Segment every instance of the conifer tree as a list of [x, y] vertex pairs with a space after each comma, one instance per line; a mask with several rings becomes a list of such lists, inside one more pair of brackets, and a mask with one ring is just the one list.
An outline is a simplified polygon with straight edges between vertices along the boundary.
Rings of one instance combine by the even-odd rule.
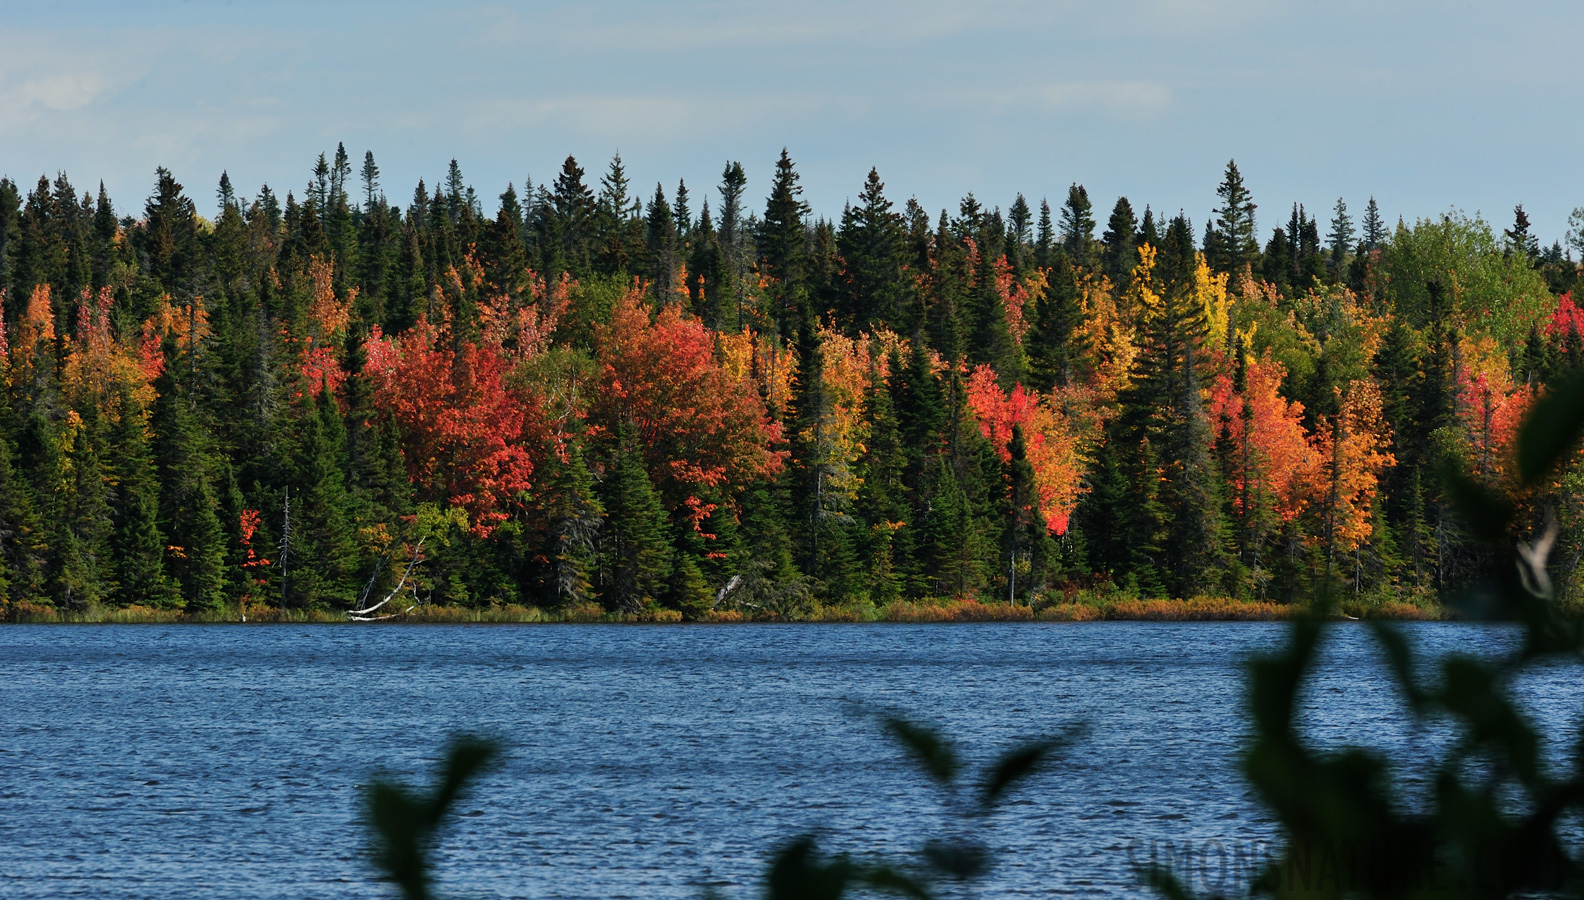
[[1213, 270], [1235, 275], [1253, 261], [1259, 250], [1256, 240], [1255, 213], [1256, 207], [1234, 161], [1229, 159], [1222, 184], [1218, 185], [1217, 194], [1221, 204], [1215, 209], [1215, 245], [1206, 247], [1207, 261]]
[[1016, 275], [1021, 276], [1027, 264], [1027, 258], [1033, 242], [1032, 223], [1032, 212], [1024, 196], [1018, 193], [1008, 213], [1008, 226], [1004, 252]]
[[1102, 267], [1105, 275], [1110, 278], [1113, 285], [1123, 285], [1137, 261], [1138, 223], [1129, 200], [1125, 196], [1118, 198], [1108, 221], [1107, 230], [1103, 233]]
[[718, 331], [725, 331], [730, 326], [723, 301], [723, 295], [730, 296], [729, 289], [724, 282], [727, 273], [723, 250], [711, 216], [710, 207], [707, 201], [703, 204], [698, 225], [693, 235], [691, 252], [687, 262], [689, 276], [688, 289], [694, 312], [707, 326]]
[[689, 194], [684, 181], [679, 179], [674, 201], [672, 205], [676, 234], [684, 247], [691, 237], [694, 226], [689, 200]]
[[865, 405], [865, 420], [869, 436], [859, 463], [860, 487], [855, 512], [863, 529], [863, 549], [871, 599], [877, 603], [889, 602], [901, 596], [905, 586], [904, 572], [914, 530], [907, 525], [912, 518], [906, 501], [906, 476], [908, 449], [904, 443], [889, 381], [900, 381], [903, 361], [894, 351], [886, 362], [892, 379], [880, 378], [879, 361], [872, 359], [870, 386]]
[[771, 191], [764, 216], [757, 233], [757, 248], [762, 264], [762, 272], [777, 280], [775, 317], [780, 333], [787, 338], [792, 338], [801, 319], [799, 311], [806, 300], [806, 249], [808, 241], [804, 223], [809, 209], [801, 198], [802, 190], [796, 170], [784, 147], [777, 162]]
[[1067, 261], [1065, 252], [1058, 249], [1048, 270], [1046, 289], [1036, 298], [1031, 333], [1025, 344], [1028, 348], [1030, 382], [1039, 390], [1047, 390], [1054, 386], [1067, 386], [1077, 377], [1084, 352], [1078, 333], [1082, 322], [1076, 271]]
[[649, 205], [645, 234], [647, 249], [648, 263], [646, 267], [652, 293], [657, 301], [663, 302], [669, 299], [677, 276], [677, 237], [676, 222], [661, 185], [657, 183], [654, 196]]
[[124, 386], [118, 397], [115, 421], [110, 433], [111, 456], [109, 461], [112, 478], [117, 486], [112, 511], [113, 532], [110, 541], [113, 564], [111, 580], [114, 586], [113, 601], [120, 606], [139, 604], [160, 608], [179, 606], [181, 599], [179, 589], [167, 575], [164, 556], [167, 543], [158, 523], [160, 488], [146, 432], [146, 417]]
[[553, 594], [558, 604], [573, 605], [591, 600], [593, 579], [597, 573], [599, 535], [604, 522], [604, 511], [596, 494], [594, 478], [584, 460], [581, 444], [574, 442], [569, 447], [564, 462], [552, 456], [551, 499], [549, 507]]
[[181, 591], [182, 602], [188, 612], [215, 610], [221, 602], [226, 581], [224, 568], [227, 551], [224, 532], [219, 519], [219, 504], [212, 482], [212, 467], [206, 445], [207, 439], [190, 400], [183, 396], [169, 369], [157, 384], [158, 395], [153, 418], [160, 487], [160, 530], [170, 542], [168, 559]]
[[1043, 268], [1050, 266], [1050, 257], [1056, 245], [1056, 238], [1050, 208], [1048, 201], [1042, 198], [1034, 246], [1035, 262], [1038, 267]]
[[331, 391], [321, 388], [317, 400], [306, 397], [298, 422], [294, 464], [295, 532], [296, 563], [291, 586], [293, 592], [292, 607], [311, 608], [346, 604], [354, 595], [350, 569], [355, 559], [342, 460], [345, 442], [344, 424]]
[[1161, 244], [1161, 237], [1151, 208], [1147, 203], [1145, 212], [1140, 222], [1139, 237], [1140, 246], [1147, 244], [1159, 248]]
[[1352, 252], [1355, 229], [1344, 199], [1339, 197], [1336, 203], [1328, 237], [1330, 252], [1330, 264], [1333, 271], [1339, 271], [1348, 254]]
[[1369, 200], [1362, 227], [1361, 240], [1361, 247], [1365, 253], [1378, 249], [1387, 237], [1386, 227], [1380, 215], [1377, 203], [1372, 195]]
[[668, 538], [668, 525], [664, 511], [643, 464], [641, 452], [635, 447], [637, 435], [629, 424], [620, 427], [601, 491], [607, 518], [601, 539], [602, 563], [601, 598], [608, 609], [624, 612], [637, 612], [654, 602], [664, 593], [672, 574], [673, 551]]
[[1086, 190], [1082, 185], [1074, 183], [1070, 187], [1067, 200], [1062, 209], [1061, 218], [1061, 237], [1062, 245], [1074, 265], [1085, 267], [1092, 265], [1092, 249], [1094, 242], [1095, 223], [1092, 206]]
[[601, 234], [599, 255], [600, 267], [607, 273], [630, 273], [643, 270], [644, 234], [637, 215], [641, 210], [641, 199], [630, 195], [630, 185], [620, 153], [613, 155], [606, 174], [601, 177], [596, 216], [598, 222], [592, 226]]
[[370, 149], [365, 154], [360, 172], [364, 191], [364, 200], [363, 213], [371, 213], [376, 207], [378, 201], [383, 201], [383, 194], [380, 189], [380, 170]]
[[838, 312], [853, 332], [869, 331], [877, 324], [895, 329], [902, 324], [906, 301], [906, 281], [903, 275], [902, 223], [884, 194], [884, 186], [875, 169], [871, 169], [857, 204], [845, 213], [835, 249], [845, 264], [839, 290]]

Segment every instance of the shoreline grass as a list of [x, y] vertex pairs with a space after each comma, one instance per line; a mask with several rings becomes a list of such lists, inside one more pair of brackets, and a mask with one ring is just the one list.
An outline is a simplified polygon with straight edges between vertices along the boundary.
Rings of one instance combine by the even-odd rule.
[[[251, 606], [244, 613], [235, 607], [189, 615], [180, 610], [136, 606], [61, 610], [31, 602], [0, 604], [0, 622], [19, 624], [678, 624], [866, 623], [933, 624], [985, 622], [1038, 622], [1075, 623], [1109, 621], [1164, 622], [1236, 622], [1285, 621], [1303, 613], [1303, 605], [1212, 597], [1178, 599], [1090, 596], [1052, 597], [1031, 606], [971, 599], [898, 601], [879, 606], [865, 602], [834, 605], [815, 604], [792, 615], [742, 610], [708, 610], [690, 618], [672, 609], [653, 609], [635, 613], [613, 613], [592, 602], [555, 610], [513, 604], [475, 608], [425, 605], [375, 622], [353, 622], [340, 610], [301, 610]], [[1412, 603], [1405, 600], [1376, 600], [1371, 602], [1345, 601], [1339, 607], [1345, 618], [1403, 621], [1436, 621], [1456, 619], [1447, 609], [1429, 602]]]

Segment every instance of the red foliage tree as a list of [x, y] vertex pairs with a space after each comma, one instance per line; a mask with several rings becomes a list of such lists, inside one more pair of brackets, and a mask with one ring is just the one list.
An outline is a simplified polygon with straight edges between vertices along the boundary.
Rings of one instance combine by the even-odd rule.
[[733, 374], [717, 359], [715, 333], [682, 312], [679, 304], [668, 304], [652, 319], [641, 288], [633, 288], [617, 303], [608, 323], [594, 329], [600, 382], [590, 407], [591, 434], [597, 439], [609, 439], [623, 422], [634, 426], [649, 475], [671, 509], [696, 509], [696, 494], [702, 487], [736, 488], [780, 471], [784, 454], [770, 448], [781, 436], [779, 424], [771, 421], [751, 379]]
[[456, 350], [422, 317], [414, 327], [398, 338], [385, 338], [376, 327], [367, 344], [366, 376], [372, 380], [375, 406], [392, 414], [403, 435], [402, 453], [411, 479], [424, 499], [443, 500], [466, 509], [473, 518], [475, 531], [485, 533], [507, 516], [500, 508], [530, 485], [535, 426], [540, 418], [535, 400], [524, 392], [509, 392], [504, 381], [507, 364], [498, 346], [463, 342]]

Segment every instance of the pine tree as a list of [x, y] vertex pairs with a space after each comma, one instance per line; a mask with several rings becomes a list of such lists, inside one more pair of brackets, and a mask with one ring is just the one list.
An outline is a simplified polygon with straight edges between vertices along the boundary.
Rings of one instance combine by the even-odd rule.
[[884, 194], [884, 186], [875, 169], [871, 169], [856, 206], [848, 209], [837, 237], [837, 252], [844, 262], [843, 276], [840, 283], [838, 313], [851, 332], [870, 331], [876, 325], [897, 328], [903, 323], [907, 295], [905, 289], [902, 223]]
[[1339, 197], [1336, 203], [1328, 239], [1330, 250], [1330, 265], [1333, 272], [1340, 271], [1347, 256], [1352, 250], [1355, 229], [1343, 198]]
[[676, 222], [661, 185], [657, 183], [654, 196], [649, 205], [645, 234], [647, 249], [648, 263], [646, 267], [652, 293], [657, 301], [664, 302], [669, 299], [678, 273], [677, 242]]
[[781, 335], [790, 338], [801, 319], [799, 311], [806, 300], [806, 249], [808, 241], [804, 221], [809, 211], [806, 203], [802, 202], [798, 175], [784, 147], [777, 163], [771, 193], [767, 202], [765, 214], [757, 233], [757, 247], [764, 273], [777, 280], [775, 316]]
[[596, 494], [594, 478], [584, 460], [581, 445], [575, 442], [568, 448], [566, 459], [562, 461], [552, 456], [549, 463], [553, 466], [550, 483], [551, 500], [547, 511], [550, 527], [553, 594], [558, 604], [573, 605], [587, 602], [592, 597], [592, 580], [597, 573], [598, 559], [597, 554], [600, 532], [604, 522], [604, 510]]
[[1050, 208], [1048, 201], [1042, 198], [1034, 246], [1036, 266], [1043, 268], [1050, 266], [1050, 257], [1056, 245], [1056, 238]]
[[1118, 198], [1108, 222], [1107, 228], [1103, 235], [1102, 267], [1104, 272], [1114, 285], [1124, 285], [1137, 261], [1138, 223], [1129, 200], [1125, 196]]
[[1366, 253], [1377, 250], [1387, 237], [1386, 227], [1380, 215], [1377, 203], [1372, 195], [1368, 202], [1362, 227], [1361, 244], [1362, 250]]
[[1222, 204], [1215, 211], [1215, 245], [1206, 249], [1207, 261], [1214, 271], [1236, 274], [1253, 261], [1259, 251], [1256, 239], [1255, 206], [1234, 161], [1229, 160], [1223, 181], [1216, 190]]
[[1083, 268], [1092, 265], [1092, 250], [1096, 225], [1091, 204], [1086, 189], [1081, 185], [1075, 183], [1070, 186], [1067, 200], [1062, 209], [1061, 218], [1061, 241], [1072, 263]]
[[1029, 374], [1033, 386], [1041, 390], [1070, 384], [1077, 377], [1085, 350], [1079, 337], [1082, 317], [1075, 269], [1067, 263], [1065, 253], [1058, 249], [1048, 270], [1046, 289], [1036, 298], [1031, 333], [1024, 345], [1028, 348]]
[[665, 514], [636, 447], [637, 435], [630, 425], [622, 425], [601, 490], [607, 518], [601, 542], [603, 576], [601, 584], [601, 598], [608, 609], [624, 612], [637, 612], [648, 606], [664, 593], [672, 573], [673, 551], [667, 536], [668, 528]]
[[146, 432], [147, 419], [130, 394], [124, 387], [118, 397], [115, 420], [110, 432], [110, 470], [117, 487], [112, 508], [113, 531], [111, 539], [113, 602], [120, 606], [139, 604], [160, 608], [178, 607], [182, 599], [177, 585], [167, 576], [164, 557], [167, 542], [158, 524], [160, 488]]

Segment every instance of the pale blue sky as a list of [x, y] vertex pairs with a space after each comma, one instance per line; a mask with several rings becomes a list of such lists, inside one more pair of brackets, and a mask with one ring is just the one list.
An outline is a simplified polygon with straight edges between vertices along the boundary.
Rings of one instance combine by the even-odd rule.
[[121, 212], [139, 212], [158, 164], [170, 167], [209, 214], [221, 169], [249, 196], [263, 183], [300, 193], [316, 155], [344, 141], [355, 162], [373, 149], [389, 197], [405, 202], [419, 176], [433, 185], [453, 156], [490, 208], [507, 182], [548, 182], [569, 152], [596, 178], [619, 149], [640, 192], [685, 178], [695, 199], [713, 192], [726, 159], [743, 161], [756, 207], [762, 205], [776, 153], [788, 146], [815, 212], [834, 218], [875, 165], [897, 203], [915, 195], [933, 214], [969, 192], [1004, 209], [1019, 191], [1058, 207], [1070, 182], [1085, 183], [1103, 219], [1118, 194], [1205, 222], [1226, 160], [1235, 156], [1258, 205], [1262, 242], [1296, 200], [1326, 220], [1339, 194], [1357, 217], [1372, 193], [1390, 222], [1460, 208], [1505, 227], [1521, 201], [1545, 243], [1562, 237], [1570, 209], [1584, 204], [1578, 52], [1584, 5], [1556, 1], [1499, 5], [1467, 2], [1172, 0], [965, 3], [810, 0], [772, 4], [657, 2], [430, 4], [403, 2], [0, 2], [0, 172], [25, 184], [63, 168], [81, 189], [104, 179]]

